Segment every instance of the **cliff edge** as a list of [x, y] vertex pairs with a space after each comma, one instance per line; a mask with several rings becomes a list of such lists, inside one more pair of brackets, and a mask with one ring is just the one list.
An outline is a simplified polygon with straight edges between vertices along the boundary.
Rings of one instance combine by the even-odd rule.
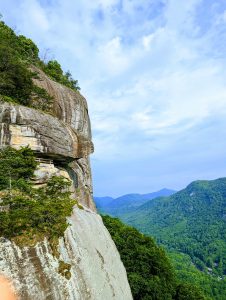
[[75, 300], [84, 300], [88, 299], [99, 300], [112, 299], [123, 300], [132, 299], [125, 269], [121, 261], [117, 250], [108, 232], [102, 222], [101, 217], [97, 215], [92, 196], [92, 183], [89, 156], [93, 151], [90, 123], [86, 100], [81, 94], [50, 79], [41, 71], [34, 67], [35, 71], [39, 74], [38, 79], [34, 79], [35, 84], [46, 90], [53, 100], [51, 113], [45, 113], [36, 109], [12, 103], [0, 101], [0, 149], [9, 146], [18, 149], [22, 146], [30, 146], [34, 153], [39, 164], [35, 172], [34, 184], [38, 187], [44, 185], [49, 178], [54, 175], [62, 175], [71, 181], [71, 191], [73, 196], [82, 206], [74, 208], [72, 216], [68, 218], [69, 225], [63, 237], [59, 239], [58, 256], [54, 255], [53, 250], [47, 239], [37, 243], [34, 247], [18, 247], [15, 243], [4, 238], [0, 238], [0, 273], [10, 278], [20, 299], [25, 300]]

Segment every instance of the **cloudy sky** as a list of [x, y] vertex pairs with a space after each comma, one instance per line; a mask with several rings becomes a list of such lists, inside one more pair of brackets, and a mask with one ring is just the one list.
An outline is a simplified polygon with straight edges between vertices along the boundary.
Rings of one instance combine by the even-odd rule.
[[65, 71], [69, 69], [75, 79], [79, 80], [81, 91], [88, 101], [95, 147], [95, 154], [91, 156], [95, 196], [116, 196], [132, 192], [147, 193], [166, 187], [180, 190], [195, 179], [211, 179], [226, 176], [226, 0], [220, 0], [145, 0], [0, 0], [0, 11], [5, 22], [16, 30], [17, 34], [23, 34], [33, 39], [40, 49], [40, 57], [50, 59], [57, 59]]

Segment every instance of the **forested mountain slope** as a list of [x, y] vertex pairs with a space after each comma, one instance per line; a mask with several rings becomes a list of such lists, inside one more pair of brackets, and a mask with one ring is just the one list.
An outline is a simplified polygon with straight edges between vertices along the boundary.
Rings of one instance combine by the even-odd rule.
[[185, 189], [167, 198], [158, 198], [150, 201], [137, 209], [135, 213], [127, 216], [126, 219], [130, 224], [135, 225], [143, 232], [150, 234], [156, 237], [157, 241], [168, 246], [169, 249], [175, 249], [190, 255], [198, 268], [202, 270], [208, 267], [213, 269], [213, 272], [221, 276], [226, 274], [226, 178], [222, 178], [214, 181], [197, 181], [192, 183]]
[[122, 260], [126, 269], [134, 300], [209, 300], [209, 298], [204, 296], [200, 288], [197, 288], [196, 285], [187, 283], [186, 280], [183, 284], [176, 276], [174, 269], [167, 256], [165, 251], [161, 247], [157, 246], [153, 239], [140, 233], [138, 230], [124, 224], [118, 219], [107, 216], [103, 216], [103, 220], [105, 225], [109, 231], [119, 251]]
[[[155, 237], [158, 243], [165, 246], [169, 251], [174, 252], [175, 263], [180, 261], [180, 268], [182, 267], [181, 262], [184, 262], [180, 255], [186, 255], [186, 261], [195, 266], [197, 271], [203, 271], [199, 274], [205, 274], [220, 284], [221, 293], [226, 289], [226, 283], [224, 280], [226, 273], [226, 177], [211, 181], [196, 181], [187, 186], [184, 190], [180, 191], [173, 195], [168, 197], [154, 199], [137, 208], [135, 212], [124, 214], [121, 217], [125, 222], [134, 226], [144, 233]], [[224, 299], [220, 297], [214, 299]]]

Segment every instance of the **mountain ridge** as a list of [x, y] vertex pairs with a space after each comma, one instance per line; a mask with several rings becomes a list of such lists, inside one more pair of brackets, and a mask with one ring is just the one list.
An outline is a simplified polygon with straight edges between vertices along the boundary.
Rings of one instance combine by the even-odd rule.
[[107, 213], [114, 216], [119, 216], [121, 211], [126, 211], [131, 210], [131, 211], [148, 201], [160, 196], [167, 196], [171, 195], [177, 191], [175, 191], [170, 189], [164, 188], [160, 190], [155, 192], [143, 194], [136, 193], [126, 194], [116, 198], [108, 197], [110, 196], [102, 197], [94, 197], [94, 200], [96, 204], [97, 209], [102, 213]]
[[[140, 206], [135, 210], [122, 213], [118, 216], [122, 221], [136, 228], [143, 233], [155, 238], [158, 244], [164, 246], [171, 254], [174, 264], [178, 266], [178, 272], [181, 277], [185, 276], [183, 261], [186, 256], [187, 266], [190, 264], [189, 270], [186, 275], [192, 283], [196, 283], [199, 279], [200, 286], [204, 286], [208, 294], [215, 299], [223, 300], [226, 292], [226, 178], [219, 178], [214, 180], [198, 180], [191, 183], [184, 189], [168, 197], [159, 197], [149, 201]], [[192, 267], [193, 271], [189, 274]]]

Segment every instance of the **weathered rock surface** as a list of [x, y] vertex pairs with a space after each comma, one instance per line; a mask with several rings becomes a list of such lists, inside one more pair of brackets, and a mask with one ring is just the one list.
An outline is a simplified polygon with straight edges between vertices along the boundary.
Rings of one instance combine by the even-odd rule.
[[65, 123], [69, 125], [87, 140], [91, 140], [91, 132], [90, 121], [88, 113], [88, 109], [86, 100], [78, 91], [74, 91], [50, 79], [44, 72], [40, 70], [35, 67], [31, 68], [38, 73], [39, 79], [34, 79], [34, 83], [40, 87], [46, 89], [49, 95], [51, 95], [54, 99], [53, 105], [53, 109], [52, 114]]
[[89, 154], [93, 152], [93, 146], [90, 135], [86, 132], [88, 136], [83, 135], [68, 124], [51, 115], [42, 112], [34, 109], [19, 105], [12, 104], [10, 103], [0, 102], [0, 148], [4, 147], [9, 145], [18, 149], [22, 146], [27, 146], [28, 144], [38, 157], [42, 157], [52, 159], [55, 164], [63, 163], [62, 167], [66, 168], [73, 180], [76, 176], [77, 183], [75, 196], [81, 204], [85, 205], [95, 211], [95, 205], [92, 198], [92, 183], [90, 166], [89, 161]]
[[42, 185], [52, 176], [63, 176], [71, 180], [71, 191], [79, 203], [83, 205], [84, 209], [74, 208], [73, 214], [69, 219], [70, 225], [67, 229], [64, 236], [59, 241], [59, 258], [53, 255], [49, 242], [45, 240], [34, 247], [27, 247], [19, 248], [12, 242], [0, 237], [0, 272], [11, 279], [16, 290], [21, 300], [108, 300], [112, 299], [119, 300], [128, 300], [132, 299], [130, 288], [127, 279], [126, 272], [116, 248], [100, 217], [95, 212], [96, 210], [92, 195], [92, 183], [89, 156], [93, 151], [90, 124], [86, 100], [80, 94], [49, 79], [42, 71], [35, 69], [39, 74], [39, 79], [35, 80], [36, 84], [47, 90], [54, 100], [51, 115], [31, 108], [9, 103], [0, 102], [0, 148], [11, 146], [17, 148], [29, 145], [37, 157], [39, 165], [35, 172], [34, 185]]
[[[53, 257], [48, 241], [40, 242], [33, 248], [18, 248], [15, 244], [3, 239], [0, 243], [0, 267], [1, 273], [10, 278], [15, 289], [20, 296], [20, 300], [66, 300], [70, 299], [79, 300], [104, 300], [108, 299], [123, 300], [130, 300], [132, 297], [128, 283], [126, 273], [116, 248], [108, 232], [104, 226], [100, 216], [89, 210], [81, 210], [76, 207], [72, 216], [69, 220], [71, 224], [66, 231], [64, 238], [60, 238], [59, 248], [60, 258]], [[62, 263], [70, 265], [70, 279], [66, 279], [63, 275], [59, 273], [59, 267]]]
[[0, 104], [0, 146], [9, 145], [18, 148], [21, 146], [29, 145], [34, 151], [58, 158], [71, 159], [80, 158], [89, 155], [93, 150], [92, 142], [89, 139], [85, 140], [84, 136], [80, 136], [78, 132], [69, 125], [50, 115], [34, 109], [23, 106], [7, 103], [1, 103]]

